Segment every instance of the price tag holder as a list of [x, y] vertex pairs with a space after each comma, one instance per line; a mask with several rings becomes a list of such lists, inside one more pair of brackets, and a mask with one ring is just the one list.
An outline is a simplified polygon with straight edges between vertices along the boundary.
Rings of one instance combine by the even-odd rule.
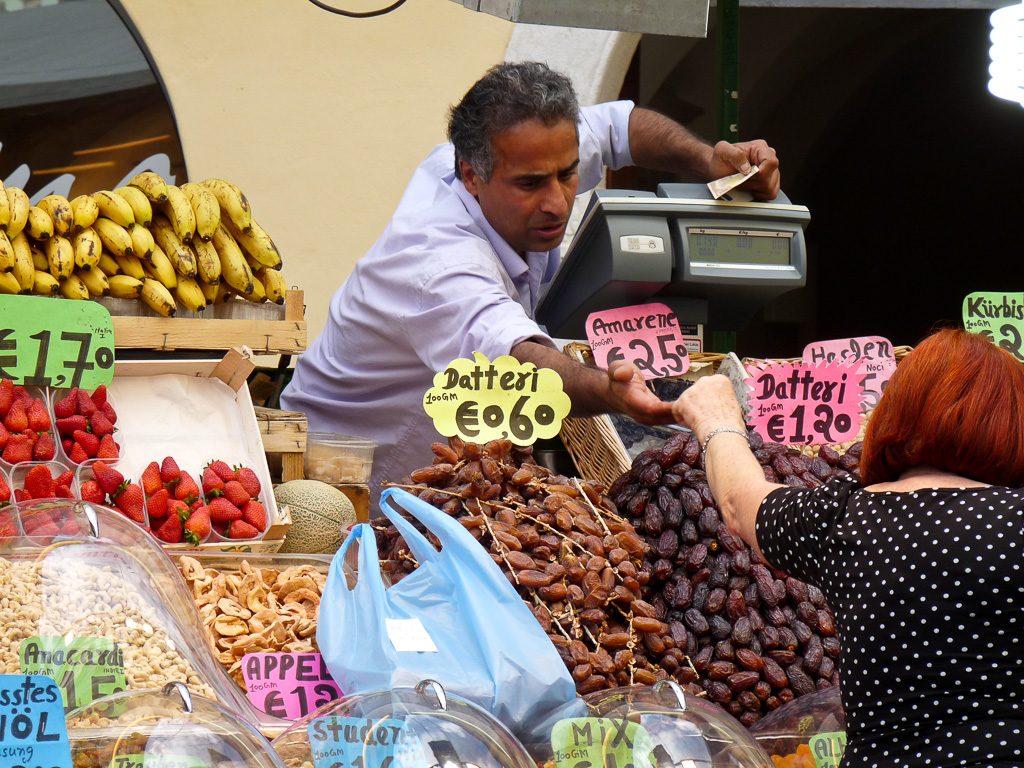
[[16, 384], [61, 387], [80, 387], [90, 390], [112, 381], [114, 360], [114, 333], [110, 315], [106, 308], [93, 301], [54, 300], [45, 296], [4, 296], [0, 304], [0, 377], [12, 379]]
[[963, 301], [963, 323], [965, 330], [982, 335], [1000, 347], [1010, 352], [1019, 360], [1024, 361], [1024, 293], [988, 292], [975, 292], [968, 295]]
[[646, 768], [654, 768], [654, 743], [646, 729], [639, 724], [623, 719], [582, 717], [565, 719], [557, 722], [552, 729], [551, 742], [556, 768], [590, 768], [594, 766]]
[[852, 364], [859, 363], [857, 371], [864, 379], [862, 391], [865, 409], [869, 411], [874, 409], [878, 402], [896, 368], [896, 362], [891, 342], [881, 336], [869, 336], [814, 342], [805, 347], [802, 357], [804, 363], [815, 364], [820, 362]]
[[819, 733], [810, 738], [808, 744], [817, 768], [838, 768], [844, 755], [847, 739], [845, 731]]
[[559, 433], [562, 420], [569, 414], [571, 403], [563, 389], [561, 377], [552, 369], [538, 369], [533, 363], [522, 363], [507, 354], [492, 362], [480, 352], [474, 352], [474, 359], [458, 358], [434, 376], [433, 387], [424, 394], [423, 407], [442, 436], [458, 436], [466, 441], [484, 443], [496, 439], [508, 439], [518, 445], [530, 445], [538, 439], [553, 437]]
[[298, 719], [318, 708], [341, 697], [341, 690], [330, 675], [320, 653], [257, 653], [245, 654], [242, 659], [241, 668], [249, 700], [258, 710], [275, 717], [290, 720]]
[[0, 765], [12, 768], [73, 768], [60, 689], [52, 678], [39, 675], [0, 675], [0, 749]]
[[587, 336], [597, 368], [606, 369], [616, 361], [627, 360], [636, 366], [646, 380], [680, 375], [690, 369], [686, 341], [675, 314], [665, 304], [653, 303], [590, 313], [586, 322]]
[[[315, 768], [390, 768], [395, 758], [396, 746], [400, 744], [405, 721], [389, 718], [380, 719], [334, 716], [316, 717], [307, 727], [309, 742]], [[402, 760], [405, 765], [433, 765], [433, 762], [409, 762]]]
[[781, 444], [836, 444], [856, 439], [863, 420], [861, 389], [863, 376], [856, 371], [859, 366], [836, 363], [790, 363], [770, 366], [757, 372], [748, 382], [752, 388], [749, 394], [750, 411], [747, 423], [766, 441]]
[[114, 754], [111, 759], [108, 768], [209, 768], [210, 762], [200, 757], [186, 754], [163, 754], [148, 751], [144, 753]]
[[33, 675], [46, 675], [56, 680], [60, 687], [64, 709], [68, 710], [87, 705], [101, 697], [125, 690], [126, 686], [123, 654], [115, 642], [105, 638], [87, 637], [78, 637], [68, 642], [61, 636], [34, 636], [22, 640], [19, 649], [20, 668], [23, 673]]

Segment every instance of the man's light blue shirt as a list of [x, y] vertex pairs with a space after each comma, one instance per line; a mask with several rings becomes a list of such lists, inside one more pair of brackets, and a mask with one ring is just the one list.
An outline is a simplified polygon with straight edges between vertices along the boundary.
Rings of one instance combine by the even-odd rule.
[[[387, 228], [333, 297], [325, 328], [298, 361], [292, 381], [281, 396], [282, 407], [306, 413], [310, 431], [338, 432], [377, 441], [370, 489], [375, 500], [382, 480], [398, 482], [413, 470], [432, 462], [431, 442], [442, 440], [421, 405], [435, 374], [457, 358], [471, 358], [476, 350], [493, 361], [524, 340], [552, 343], [532, 318], [542, 286], [552, 278], [560, 260], [560, 249], [520, 256], [491, 228], [476, 200], [455, 176], [453, 147], [446, 143], [435, 148], [415, 172]], [[580, 134], [579, 193], [592, 189], [602, 181], [605, 167], [614, 169], [633, 164], [628, 143], [628, 122], [633, 102], [623, 101], [582, 108]]]

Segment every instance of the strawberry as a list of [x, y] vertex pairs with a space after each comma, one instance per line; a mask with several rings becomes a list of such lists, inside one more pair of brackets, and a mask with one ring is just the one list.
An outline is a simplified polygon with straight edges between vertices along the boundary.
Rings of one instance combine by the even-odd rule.
[[169, 543], [181, 543], [183, 536], [183, 524], [179, 516], [175, 514], [169, 514], [158, 527], [153, 530], [154, 535], [162, 541]]
[[31, 495], [22, 489], [17, 487], [14, 491], [14, 500], [19, 503], [31, 500]]
[[0, 416], [6, 417], [14, 400], [14, 387], [13, 382], [9, 379], [2, 379], [0, 382]]
[[96, 407], [100, 408], [103, 404], [107, 402], [107, 390], [106, 385], [101, 384], [91, 393], [91, 398]]
[[44, 522], [30, 532], [26, 529], [26, 533], [33, 537], [51, 539], [61, 533], [61, 529], [52, 519], [47, 516], [40, 516], [47, 518]]
[[27, 513], [23, 513], [22, 518], [23, 527], [26, 533], [31, 533], [42, 526], [54, 523], [53, 517], [49, 511], [43, 510], [33, 510]]
[[174, 497], [180, 501], [184, 501], [187, 505], [192, 503], [195, 499], [199, 498], [201, 493], [198, 485], [189, 473], [182, 471], [180, 479], [174, 490]]
[[254, 538], [258, 536], [260, 532], [251, 525], [241, 520], [234, 520], [229, 525], [226, 532], [227, 537], [233, 539], [243, 539]]
[[4, 420], [4, 425], [10, 432], [15, 433], [25, 432], [29, 427], [26, 404], [23, 400], [15, 400], [7, 414]]
[[12, 514], [8, 513], [0, 513], [0, 540], [14, 538], [18, 536], [17, 522]]
[[106, 499], [104, 491], [94, 479], [86, 480], [81, 483], [80, 493], [82, 500], [100, 504], [104, 504]]
[[239, 520], [242, 516], [242, 511], [222, 496], [214, 499], [208, 504], [211, 520], [215, 522], [229, 522]]
[[71, 470], [66, 470], [54, 478], [55, 485], [65, 485], [70, 487], [72, 484], [74, 476], [74, 472]]
[[75, 535], [81, 533], [81, 527], [77, 520], [70, 516], [63, 524], [63, 525], [60, 529], [59, 533], [63, 535]]
[[74, 498], [74, 496], [69, 485], [54, 482], [53, 496], [57, 498], [62, 498], [69, 499]]
[[230, 467], [227, 463], [221, 460], [213, 460], [208, 466], [225, 482], [236, 479], [236, 475], [235, 470]]
[[106, 416], [102, 412], [98, 412], [90, 419], [90, 431], [94, 434], [101, 437], [104, 435], [113, 433], [115, 430], [114, 426]]
[[80, 430], [76, 430], [73, 434], [73, 438], [77, 444], [81, 446], [87, 456], [91, 458], [96, 456], [99, 448], [99, 438], [91, 433]]
[[64, 397], [54, 402], [54, 414], [58, 420], [70, 417], [76, 414], [77, 410], [77, 397], [78, 387], [72, 389]]
[[11, 435], [5, 448], [0, 458], [11, 464], [28, 461], [32, 461], [32, 442], [27, 436], [18, 434]]
[[0, 422], [0, 450], [2, 450], [6, 445], [9, 438], [10, 434], [4, 425]]
[[110, 422], [112, 424], [116, 424], [117, 418], [117, 414], [108, 400], [99, 408], [99, 412], [103, 414]]
[[252, 499], [245, 504], [242, 508], [242, 521], [248, 523], [261, 532], [265, 530], [267, 525], [267, 517], [265, 509], [259, 501]]
[[97, 411], [96, 405], [84, 390], [79, 389], [77, 393], [77, 412], [87, 418], [91, 418]]
[[141, 482], [143, 489], [147, 496], [155, 493], [162, 488], [162, 481], [160, 475], [160, 467], [155, 461], [151, 461], [144, 470], [141, 476]]
[[166, 517], [168, 513], [169, 503], [171, 499], [169, 491], [161, 487], [154, 493], [147, 497], [147, 508], [151, 520], [160, 519]]
[[124, 488], [117, 496], [115, 500], [115, 504], [128, 518], [137, 523], [145, 523], [144, 498], [143, 489], [137, 484], [129, 481]]
[[26, 414], [30, 428], [38, 432], [48, 431], [51, 426], [51, 421], [45, 403], [40, 399], [32, 399], [27, 408]]
[[225, 485], [224, 481], [216, 472], [210, 464], [203, 470], [202, 481], [202, 490], [208, 499], [221, 495]]
[[81, 445], [76, 442], [71, 445], [70, 450], [66, 449], [70, 461], [76, 464], [82, 464], [90, 458]]
[[186, 540], [191, 544], [195, 545], [200, 543], [208, 537], [211, 531], [211, 520], [208, 510], [204, 507], [199, 507], [197, 510], [193, 511], [184, 526]]
[[97, 460], [93, 466], [93, 473], [96, 480], [102, 489], [113, 498], [116, 497], [118, 491], [125, 481], [123, 475], [117, 470], [102, 460]]
[[54, 485], [52, 475], [47, 465], [43, 464], [37, 464], [30, 468], [26, 474], [22, 485], [25, 491], [34, 499], [49, 498], [53, 497]]
[[160, 471], [161, 480], [165, 483], [175, 483], [179, 481], [181, 475], [181, 471], [176, 462], [173, 458], [168, 456], [161, 462]]
[[235, 506], [241, 508], [249, 501], [251, 497], [241, 483], [235, 480], [231, 480], [224, 484], [223, 496]]
[[0, 474], [0, 503], [5, 504], [9, 502], [11, 497], [11, 490], [4, 477], [3, 474]]
[[16, 385], [13, 387], [14, 401], [20, 400], [24, 400], [27, 408], [28, 402], [33, 398], [28, 393], [26, 388], [22, 385]]
[[70, 436], [77, 430], [86, 431], [88, 428], [88, 420], [82, 415], [75, 414], [71, 416], [57, 419], [56, 426], [58, 431], [61, 436]]
[[238, 480], [249, 494], [252, 499], [258, 497], [261, 491], [261, 484], [256, 474], [252, 469], [245, 467], [240, 467], [237, 472]]
[[112, 434], [104, 434], [100, 440], [96, 455], [97, 458], [110, 460], [119, 458], [119, 446], [113, 439]]
[[53, 459], [56, 454], [56, 447], [52, 435], [48, 432], [42, 432], [37, 438], [33, 446], [33, 459], [39, 461], [48, 461]]

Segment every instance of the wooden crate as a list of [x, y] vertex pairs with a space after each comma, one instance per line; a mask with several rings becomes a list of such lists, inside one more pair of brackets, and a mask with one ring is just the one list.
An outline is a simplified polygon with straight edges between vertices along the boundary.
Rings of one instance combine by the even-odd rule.
[[[273, 409], [255, 406], [255, 413], [265, 453], [268, 453], [268, 462], [272, 467], [272, 474], [280, 477], [281, 482], [304, 478], [304, 459], [306, 447], [307, 419], [303, 413]], [[279, 459], [280, 465], [279, 475], [275, 470]]]
[[289, 290], [286, 295], [284, 319], [231, 319], [141, 316], [112, 316], [116, 348], [126, 349], [150, 349], [159, 351], [182, 350], [223, 350], [243, 345], [249, 347], [255, 354], [299, 354], [307, 347], [307, 326], [304, 316], [304, 293], [300, 290]]

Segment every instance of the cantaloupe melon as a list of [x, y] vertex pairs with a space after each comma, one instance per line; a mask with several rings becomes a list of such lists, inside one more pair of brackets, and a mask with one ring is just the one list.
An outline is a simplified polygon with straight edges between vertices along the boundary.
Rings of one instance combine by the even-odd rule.
[[315, 553], [332, 554], [337, 551], [343, 538], [345, 529], [356, 520], [355, 510], [351, 502], [344, 493], [324, 482], [313, 480], [292, 480], [276, 486], [274, 493], [278, 506], [287, 505], [290, 509], [292, 522], [279, 551], [285, 553]]

